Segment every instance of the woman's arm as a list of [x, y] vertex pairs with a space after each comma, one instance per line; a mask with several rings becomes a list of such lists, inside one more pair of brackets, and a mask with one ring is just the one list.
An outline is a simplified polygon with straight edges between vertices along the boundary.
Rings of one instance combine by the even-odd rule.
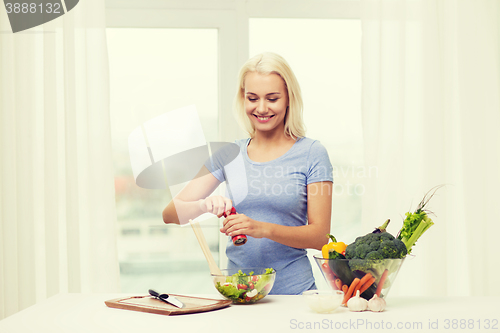
[[162, 215], [165, 223], [185, 224], [191, 219], [193, 219], [206, 212], [212, 213], [220, 217], [223, 213], [231, 210], [232, 204], [230, 199], [220, 196], [213, 196], [206, 198], [221, 184], [214, 175], [204, 166], [195, 178], [189, 182], [187, 186], [175, 197], [169, 203], [163, 211]]
[[328, 181], [323, 182], [318, 182], [307, 185], [307, 196], [308, 224], [303, 226], [285, 226], [266, 222], [256, 221], [242, 214], [228, 216], [224, 222], [224, 226], [220, 230], [230, 236], [245, 234], [257, 238], [265, 237], [277, 242], [291, 247], [300, 248], [311, 248], [321, 250], [322, 246], [328, 242], [326, 235], [330, 230], [331, 208], [333, 183]]

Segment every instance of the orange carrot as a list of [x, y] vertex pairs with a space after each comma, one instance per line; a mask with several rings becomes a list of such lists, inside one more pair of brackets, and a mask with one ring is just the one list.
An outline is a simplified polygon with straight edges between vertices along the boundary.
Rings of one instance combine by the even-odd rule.
[[335, 281], [335, 283], [338, 289], [341, 290], [342, 290], [342, 284], [341, 280], [337, 278]]
[[366, 273], [361, 279], [358, 285], [358, 288], [359, 290], [361, 286], [374, 276], [371, 275], [371, 273]]
[[344, 293], [344, 295], [346, 295], [348, 291], [348, 287], [347, 284], [343, 284], [342, 286], [342, 290]]
[[349, 287], [348, 291], [344, 298], [343, 303], [344, 304], [348, 301], [353, 294], [354, 290], [359, 282], [360, 280], [359, 278], [355, 278]]
[[389, 270], [385, 269], [381, 277], [379, 282], [375, 294], [376, 292], [377, 296], [380, 296], [383, 286], [388, 275], [388, 271]]
[[360, 295], [365, 291], [375, 282], [376, 278], [374, 277], [373, 277], [368, 280], [368, 281], [363, 284], [359, 290], [360, 290]]
[[[371, 274], [372, 273], [368, 273], [363, 276], [353, 292], [353, 295], [355, 295], [357, 290], [360, 290], [363, 286], [369, 279], [373, 277]], [[360, 293], [361, 295], [361, 292]]]

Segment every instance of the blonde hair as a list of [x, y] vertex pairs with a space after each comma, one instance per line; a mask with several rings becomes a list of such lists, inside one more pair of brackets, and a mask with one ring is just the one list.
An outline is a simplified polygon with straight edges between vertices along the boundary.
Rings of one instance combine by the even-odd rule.
[[248, 60], [242, 67], [239, 73], [237, 92], [234, 103], [238, 121], [249, 134], [252, 139], [255, 134], [255, 128], [252, 123], [248, 118], [245, 111], [245, 79], [248, 73], [254, 72], [265, 75], [272, 74], [278, 74], [283, 80], [287, 90], [289, 107], [285, 119], [285, 135], [289, 136], [295, 139], [305, 136], [305, 128], [302, 115], [303, 104], [300, 87], [296, 78], [290, 67], [284, 58], [279, 55], [274, 53], [267, 52], [255, 56]]

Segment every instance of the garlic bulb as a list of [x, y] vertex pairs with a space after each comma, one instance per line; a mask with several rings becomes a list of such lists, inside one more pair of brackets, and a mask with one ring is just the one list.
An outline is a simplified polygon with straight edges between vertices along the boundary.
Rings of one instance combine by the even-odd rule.
[[360, 293], [357, 289], [356, 295], [348, 300], [347, 305], [350, 311], [364, 311], [366, 310], [368, 305], [368, 301], [363, 298], [360, 297]]
[[375, 295], [368, 301], [368, 309], [375, 312], [383, 312], [386, 306], [386, 301], [383, 299], [377, 296], [377, 294], [373, 294]]

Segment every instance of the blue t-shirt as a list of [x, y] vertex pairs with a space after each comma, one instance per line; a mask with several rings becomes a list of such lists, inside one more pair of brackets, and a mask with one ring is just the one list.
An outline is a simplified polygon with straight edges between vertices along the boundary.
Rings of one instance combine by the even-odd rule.
[[[265, 162], [254, 162], [248, 156], [247, 149], [250, 139], [244, 139], [234, 142], [241, 148], [236, 158], [234, 152], [222, 149], [213, 154], [211, 161], [205, 164], [217, 179], [222, 182], [227, 181], [226, 195], [232, 200], [237, 212], [246, 215], [254, 220], [290, 226], [301, 226], [307, 224], [307, 185], [314, 182], [333, 181], [331, 164], [326, 149], [319, 141], [304, 137], [298, 139], [285, 154], [271, 161]], [[250, 268], [254, 267], [273, 268], [277, 271], [275, 282], [270, 294], [299, 294], [306, 290], [316, 289], [311, 266], [305, 249], [294, 248], [278, 243], [266, 238], [259, 239], [248, 236], [247, 243], [241, 246], [234, 246], [230, 236], [227, 245], [228, 268]]]

